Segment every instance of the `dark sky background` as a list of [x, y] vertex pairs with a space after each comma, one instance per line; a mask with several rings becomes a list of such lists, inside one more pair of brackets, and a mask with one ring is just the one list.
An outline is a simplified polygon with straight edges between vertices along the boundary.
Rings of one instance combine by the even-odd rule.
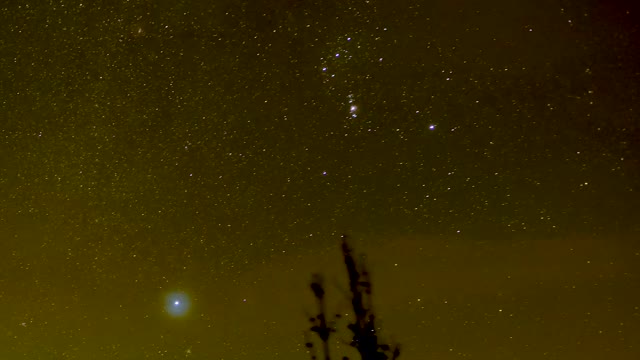
[[[640, 351], [640, 8], [623, 1], [588, 0], [456, 1], [307, 1], [297, 0], [243, 1], [51, 1], [3, 1], [0, 15], [0, 359], [310, 359], [304, 346], [309, 314], [317, 310], [308, 284], [313, 272], [324, 272], [332, 312], [349, 313], [345, 275], [339, 249], [340, 234], [349, 233], [358, 252], [366, 253], [374, 284], [374, 298], [384, 340], [402, 344], [402, 359], [639, 359]], [[184, 317], [171, 316], [164, 303], [175, 292], [191, 303]], [[334, 357], [348, 353], [345, 324], [338, 324]]]

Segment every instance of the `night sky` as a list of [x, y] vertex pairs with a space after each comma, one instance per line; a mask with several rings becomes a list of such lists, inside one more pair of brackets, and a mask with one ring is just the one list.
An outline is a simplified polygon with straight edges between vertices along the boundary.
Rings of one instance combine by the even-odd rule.
[[[0, 4], [0, 360], [37, 359], [309, 359], [304, 343], [315, 301], [309, 287], [312, 272], [324, 273], [331, 312], [348, 314], [350, 310], [339, 235], [349, 234], [356, 251], [367, 254], [382, 339], [401, 345], [403, 360], [444, 359], [640, 359], [640, 6], [622, 0], [368, 1], [238, 0], [10, 1]], [[347, 329], [338, 323], [333, 358], [349, 354]]]

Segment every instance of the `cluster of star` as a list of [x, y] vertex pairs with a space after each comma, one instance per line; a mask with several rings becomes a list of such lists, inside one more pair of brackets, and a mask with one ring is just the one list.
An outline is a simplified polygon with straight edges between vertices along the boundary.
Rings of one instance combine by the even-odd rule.
[[[349, 47], [353, 45], [353, 38], [349, 36], [345, 36], [344, 38], [340, 38], [334, 45], [334, 51], [331, 52], [331, 55], [321, 58], [321, 70], [325, 77], [324, 82], [327, 86], [327, 91], [338, 98], [345, 96], [337, 89], [336, 85], [340, 83], [340, 87], [346, 86], [353, 89], [354, 85], [353, 80], [348, 74], [344, 73], [348, 68], [346, 65], [355, 57], [349, 52]], [[347, 98], [348, 118], [353, 119], [358, 118], [359, 107], [356, 103], [355, 98], [353, 93], [348, 93]], [[342, 70], [343, 71], [342, 77], [337, 74]]]
[[358, 115], [358, 107], [355, 103], [354, 99], [353, 94], [349, 94], [348, 97], [348, 101], [350, 117], [352, 118], [356, 118]]

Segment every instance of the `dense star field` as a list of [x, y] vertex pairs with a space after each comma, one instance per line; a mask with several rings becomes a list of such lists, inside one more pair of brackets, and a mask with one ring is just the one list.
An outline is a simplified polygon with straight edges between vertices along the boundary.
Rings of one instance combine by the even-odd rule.
[[[621, 0], [547, 0], [245, 1], [149, 0], [81, 2], [53, 1], [5, 1], [0, 6], [0, 359], [284, 359], [308, 359], [309, 316], [317, 311], [309, 284], [312, 273], [323, 272], [330, 312], [350, 314], [346, 277], [340, 251], [340, 234], [349, 234], [357, 251], [366, 254], [373, 281], [374, 302], [383, 340], [401, 345], [401, 360], [452, 359], [640, 359], [640, 7]], [[332, 360], [354, 355], [343, 323], [333, 337]]]

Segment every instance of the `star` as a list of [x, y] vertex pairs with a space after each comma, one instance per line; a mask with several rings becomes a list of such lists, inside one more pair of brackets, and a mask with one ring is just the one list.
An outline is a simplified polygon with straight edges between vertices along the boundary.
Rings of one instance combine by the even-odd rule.
[[174, 317], [181, 317], [186, 315], [189, 311], [190, 305], [190, 301], [188, 295], [182, 292], [173, 292], [166, 295], [165, 306], [165, 311], [170, 315]]

